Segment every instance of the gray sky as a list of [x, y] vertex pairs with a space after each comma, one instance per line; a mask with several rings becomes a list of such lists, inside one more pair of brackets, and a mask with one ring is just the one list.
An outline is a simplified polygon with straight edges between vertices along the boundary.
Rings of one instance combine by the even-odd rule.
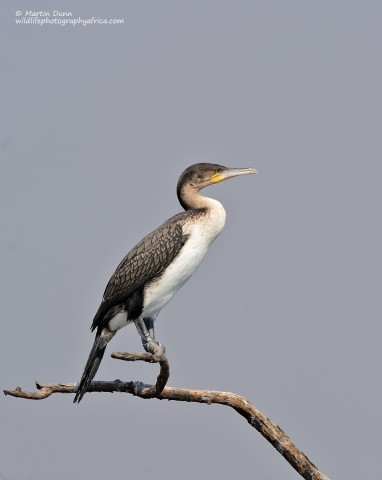
[[[89, 328], [110, 275], [123, 256], [144, 235], [181, 209], [174, 194], [178, 176], [191, 162], [210, 161], [231, 166], [255, 166], [259, 177], [243, 177], [209, 188], [205, 193], [222, 201], [227, 211], [227, 224], [197, 272], [158, 317], [157, 336], [166, 347], [171, 366], [170, 385], [231, 391], [244, 395], [285, 430], [314, 463], [332, 478], [382, 478], [380, 459], [381, 388], [381, 226], [382, 122], [381, 1], [326, 1], [93, 1], [20, 0], [1, 2], [1, 67], [0, 284], [3, 326], [0, 342], [1, 387], [34, 389], [34, 382], [78, 382], [94, 339]], [[12, 480], [102, 479], [108, 476], [147, 479], [154, 474], [161, 479], [219, 478], [300, 479], [282, 457], [236, 413], [224, 407], [140, 400], [126, 395], [88, 394], [79, 406], [72, 404], [72, 396], [57, 395], [39, 403], [2, 397], [0, 409], [0, 477]], [[156, 366], [123, 364], [108, 357], [112, 351], [141, 349], [134, 327], [127, 327], [112, 340], [96, 378], [152, 381], [158, 372]], [[83, 18], [124, 18], [124, 25], [15, 25], [16, 10], [52, 11], [58, 9]]]

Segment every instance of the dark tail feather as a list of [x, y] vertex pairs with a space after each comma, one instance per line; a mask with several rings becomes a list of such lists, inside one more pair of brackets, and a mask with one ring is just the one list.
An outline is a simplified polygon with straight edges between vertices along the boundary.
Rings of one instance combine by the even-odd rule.
[[87, 390], [98, 369], [102, 359], [108, 342], [115, 335], [108, 331], [102, 330], [97, 332], [96, 337], [91, 351], [86, 364], [78, 389], [74, 399], [74, 403], [79, 403], [83, 397]]

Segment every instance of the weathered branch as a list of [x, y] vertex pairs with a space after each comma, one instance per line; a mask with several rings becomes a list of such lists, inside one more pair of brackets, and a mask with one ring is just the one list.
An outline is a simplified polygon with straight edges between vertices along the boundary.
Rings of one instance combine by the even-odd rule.
[[[139, 396], [143, 398], [150, 398], [159, 397], [159, 396], [165, 387], [169, 377], [169, 364], [167, 359], [161, 350], [158, 351], [155, 344], [151, 349], [152, 353], [144, 352], [146, 353], [137, 353], [115, 352], [111, 354], [112, 358], [128, 361], [143, 361], [151, 363], [160, 363], [160, 371], [155, 386], [147, 385], [143, 387], [143, 383]], [[134, 382], [138, 384], [139, 382]]]
[[[160, 364], [160, 373], [157, 379], [156, 385], [148, 385], [138, 381], [123, 382], [119, 380], [111, 381], [93, 381], [87, 392], [119, 392], [128, 393], [146, 399], [155, 397], [161, 400], [168, 400], [227, 405], [234, 409], [247, 420], [249, 424], [264, 436], [303, 478], [309, 480], [329, 480], [307, 457], [304, 453], [300, 451], [278, 425], [274, 423], [243, 397], [233, 393], [220, 391], [187, 389], [165, 386], [169, 376], [169, 365], [167, 360], [163, 355], [159, 357], [151, 353], [141, 353], [133, 354], [117, 352], [110, 355], [114, 358], [129, 361], [142, 361]], [[31, 392], [25, 391], [18, 387], [14, 390], [4, 390], [4, 394], [27, 399], [40, 400], [48, 397], [54, 393], [76, 393], [77, 384], [44, 384], [36, 382], [37, 392]]]

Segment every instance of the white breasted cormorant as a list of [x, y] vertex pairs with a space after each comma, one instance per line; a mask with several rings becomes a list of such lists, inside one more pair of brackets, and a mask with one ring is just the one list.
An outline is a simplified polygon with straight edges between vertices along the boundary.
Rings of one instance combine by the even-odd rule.
[[144, 345], [154, 340], [154, 321], [159, 312], [171, 299], [195, 271], [206, 253], [209, 246], [225, 226], [226, 213], [221, 203], [216, 200], [199, 195], [201, 188], [241, 175], [258, 173], [254, 168], [236, 168], [232, 169], [216, 164], [200, 163], [188, 167], [180, 176], [177, 186], [177, 195], [180, 203], [185, 211], [176, 215], [141, 240], [127, 255], [119, 265], [108, 283], [100, 306], [94, 318], [91, 329], [96, 331], [96, 337], [77, 391], [73, 402], [80, 402], [97, 371], [107, 345], [118, 330], [130, 323], [134, 322]]

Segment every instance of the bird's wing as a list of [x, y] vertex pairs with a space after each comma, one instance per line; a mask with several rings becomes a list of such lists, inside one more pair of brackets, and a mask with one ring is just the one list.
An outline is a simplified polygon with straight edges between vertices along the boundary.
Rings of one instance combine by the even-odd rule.
[[177, 221], [175, 216], [160, 227], [142, 239], [126, 256], [121, 262], [112, 276], [105, 290], [102, 302], [93, 320], [92, 329], [93, 330], [100, 325], [106, 313], [113, 307], [125, 302], [130, 295], [149, 280], [157, 276], [169, 265], [179, 252], [187, 239], [187, 235], [183, 233], [181, 224]]

